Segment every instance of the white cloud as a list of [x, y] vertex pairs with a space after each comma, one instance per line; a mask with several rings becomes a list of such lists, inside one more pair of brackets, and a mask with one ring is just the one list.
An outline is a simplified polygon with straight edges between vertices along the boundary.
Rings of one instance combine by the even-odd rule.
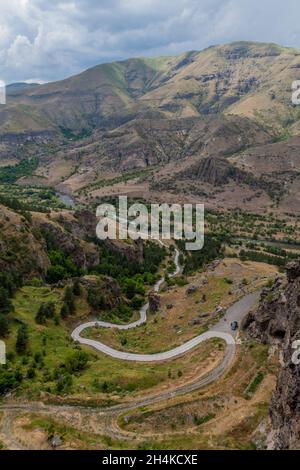
[[56, 0], [49, 2], [42, 0], [0, 0], [0, 77], [8, 82], [27, 79], [36, 76], [43, 80], [56, 79], [71, 75], [100, 62], [133, 56], [180, 53], [186, 50], [195, 49], [199, 50], [212, 44], [228, 42], [236, 40], [251, 40], [275, 42], [296, 47], [300, 45], [300, 32], [298, 24], [300, 13], [300, 5], [298, 0], [190, 0]]

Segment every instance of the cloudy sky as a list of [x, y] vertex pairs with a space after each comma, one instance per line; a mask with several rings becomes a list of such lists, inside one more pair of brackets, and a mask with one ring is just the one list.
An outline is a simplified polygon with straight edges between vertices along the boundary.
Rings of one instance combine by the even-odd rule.
[[300, 47], [300, 0], [75, 0], [71, 1], [41, 0], [0, 0], [0, 78], [8, 83], [23, 80], [46, 81], [64, 78], [98, 63], [135, 56], [143, 56], [175, 54], [189, 50], [199, 50], [213, 44], [222, 43], [238, 40], [250, 40], [274, 42], [289, 46]]

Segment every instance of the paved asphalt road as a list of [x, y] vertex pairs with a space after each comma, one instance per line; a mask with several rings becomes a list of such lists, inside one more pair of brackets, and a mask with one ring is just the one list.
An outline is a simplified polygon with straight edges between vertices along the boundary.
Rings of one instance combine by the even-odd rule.
[[[66, 410], [81, 411], [95, 414], [103, 419], [108, 419], [113, 416], [118, 416], [119, 412], [124, 412], [170, 399], [199, 389], [219, 379], [231, 364], [235, 355], [235, 343], [234, 336], [238, 333], [231, 331], [230, 325], [232, 321], [240, 322], [243, 317], [254, 305], [259, 296], [259, 292], [246, 295], [228, 309], [224, 317], [210, 330], [178, 347], [162, 353], [146, 355], [140, 354], [131, 354], [115, 350], [97, 341], [81, 338], [80, 333], [86, 328], [97, 325], [105, 327], [124, 329], [133, 328], [145, 322], [147, 317], [148, 304], [144, 305], [140, 311], [140, 319], [128, 325], [118, 325], [96, 321], [83, 324], [76, 328], [72, 333], [72, 338], [80, 343], [89, 345], [102, 352], [116, 358], [127, 360], [143, 362], [157, 361], [174, 358], [187, 352], [205, 340], [216, 337], [224, 339], [228, 345], [222, 361], [213, 369], [193, 382], [183, 384], [172, 390], [168, 390], [157, 394], [144, 397], [129, 403], [121, 403], [101, 410], [99, 407], [63, 405], [50, 405], [38, 403], [10, 403], [0, 404], [0, 409], [4, 409], [4, 416], [2, 422], [2, 432], [4, 432], [5, 442], [9, 449], [22, 449], [22, 445], [17, 442], [11, 431], [11, 415], [6, 413], [14, 413], [20, 410], [53, 414]], [[174, 275], [180, 272], [179, 260], [179, 253], [176, 249], [175, 257], [176, 270]], [[164, 279], [160, 279], [154, 287], [157, 292]], [[118, 437], [114, 428], [114, 438]], [[124, 437], [120, 429], [120, 439]]]
[[[232, 321], [240, 321], [249, 310], [251, 309], [258, 297], [258, 293], [247, 295], [230, 307], [225, 314], [226, 322], [223, 318], [210, 330], [177, 347], [164, 352], [152, 354], [138, 354], [121, 351], [112, 348], [98, 341], [82, 337], [81, 334], [85, 329], [93, 327], [113, 328], [125, 330], [137, 327], [147, 321], [147, 311], [149, 307], [149, 303], [145, 304], [140, 311], [140, 319], [134, 322], [126, 325], [119, 325], [101, 321], [93, 321], [81, 324], [73, 330], [71, 335], [74, 341], [90, 346], [97, 350], [114, 358], [122, 360], [141, 362], [155, 362], [167, 360], [183, 355], [201, 343], [212, 338], [222, 338], [227, 344], [227, 357], [229, 350], [230, 356], [234, 354], [235, 346], [235, 342], [234, 337], [237, 333], [231, 331], [230, 325]], [[179, 257], [179, 251], [175, 249], [174, 261], [176, 266], [176, 270], [172, 275], [174, 276], [180, 272]], [[154, 291], [159, 291], [160, 286], [165, 281], [162, 277], [154, 286]]]

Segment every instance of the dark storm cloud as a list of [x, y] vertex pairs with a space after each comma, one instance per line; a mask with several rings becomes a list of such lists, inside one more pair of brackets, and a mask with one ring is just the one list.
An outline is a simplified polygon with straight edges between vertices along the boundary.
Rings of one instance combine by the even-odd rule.
[[0, 0], [0, 78], [10, 82], [25, 79], [51, 80], [71, 75], [97, 63], [134, 56], [168, 54], [174, 54], [193, 49], [199, 50], [212, 44], [228, 42], [240, 39], [275, 42], [300, 48], [300, 31], [298, 24], [300, 5], [298, 0], [279, 1], [275, 0], [99, 0], [49, 1], [41, 0]]

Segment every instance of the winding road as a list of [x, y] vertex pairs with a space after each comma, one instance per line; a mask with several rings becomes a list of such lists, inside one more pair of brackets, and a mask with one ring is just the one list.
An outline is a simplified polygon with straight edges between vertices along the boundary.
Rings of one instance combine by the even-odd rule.
[[[225, 316], [226, 320], [222, 319], [208, 331], [199, 335], [183, 344], [179, 346], [164, 352], [151, 354], [141, 354], [124, 352], [110, 347], [99, 341], [82, 337], [81, 334], [85, 329], [94, 327], [111, 328], [122, 330], [126, 330], [138, 327], [147, 321], [147, 312], [149, 308], [149, 303], [146, 303], [140, 310], [140, 317], [137, 321], [124, 325], [113, 324], [108, 322], [98, 321], [92, 321], [84, 323], [76, 327], [71, 334], [73, 340], [85, 345], [90, 346], [99, 351], [111, 357], [121, 360], [140, 362], [155, 362], [173, 359], [186, 353], [200, 344], [205, 341], [214, 338], [219, 338], [224, 340], [227, 344], [227, 351], [225, 355], [225, 362], [228, 366], [228, 359], [233, 357], [235, 350], [235, 338], [236, 332], [232, 332], [230, 325], [232, 321], [240, 321], [247, 312], [251, 309], [258, 297], [258, 293], [247, 295], [228, 309]], [[169, 276], [176, 276], [181, 270], [179, 260], [179, 251], [175, 247], [174, 262], [176, 267], [175, 272]], [[154, 287], [154, 291], [158, 292], [164, 281], [164, 276], [156, 282]]]
[[[138, 354], [128, 353], [111, 348], [98, 341], [80, 337], [81, 332], [87, 328], [98, 326], [109, 328], [128, 329], [137, 327], [147, 321], [148, 302], [140, 309], [140, 319], [128, 325], [117, 325], [105, 322], [97, 321], [85, 323], [77, 327], [72, 333], [72, 338], [82, 344], [88, 345], [114, 358], [140, 362], [150, 362], [166, 360], [179, 356], [191, 350], [204, 341], [213, 338], [222, 338], [227, 345], [223, 359], [218, 365], [208, 372], [192, 381], [168, 390], [142, 397], [131, 402], [120, 403], [106, 408], [77, 405], [52, 405], [41, 403], [10, 403], [0, 404], [0, 410], [4, 411], [0, 430], [0, 436], [9, 449], [22, 449], [27, 448], [15, 435], [13, 427], [14, 418], [21, 412], [39, 413], [52, 416], [67, 413], [71, 414], [81, 412], [84, 419], [96, 414], [105, 425], [105, 433], [115, 439], [127, 439], [129, 433], [119, 428], [117, 420], [120, 413], [168, 400], [192, 392], [208, 385], [218, 380], [229, 367], [234, 358], [236, 348], [235, 337], [238, 332], [232, 332], [230, 327], [231, 321], [240, 321], [254, 305], [259, 296], [259, 291], [245, 296], [228, 308], [224, 317], [208, 331], [177, 347], [165, 352], [154, 354]], [[176, 268], [173, 276], [180, 272], [179, 253], [176, 248], [174, 258]], [[154, 286], [154, 290], [158, 292], [165, 279], [161, 278]]]

